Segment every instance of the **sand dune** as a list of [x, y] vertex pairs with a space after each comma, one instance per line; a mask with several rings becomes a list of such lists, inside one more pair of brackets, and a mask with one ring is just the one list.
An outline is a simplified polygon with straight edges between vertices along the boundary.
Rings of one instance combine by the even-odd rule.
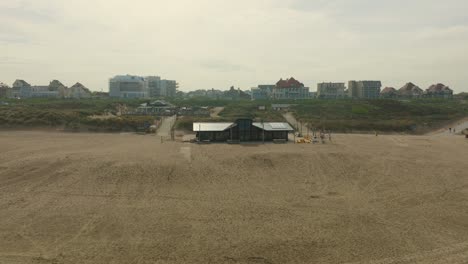
[[126, 134], [73, 134], [46, 132], [0, 132], [0, 263], [465, 263], [468, 259], [468, 141], [458, 136], [396, 136], [336, 135], [334, 143], [323, 145], [251, 145], [245, 146], [160, 143], [157, 137]]

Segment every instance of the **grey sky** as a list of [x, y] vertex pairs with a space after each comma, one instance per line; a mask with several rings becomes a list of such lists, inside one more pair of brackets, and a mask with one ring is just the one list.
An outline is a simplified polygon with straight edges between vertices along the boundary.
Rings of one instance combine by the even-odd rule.
[[275, 83], [278, 79], [293, 76], [315, 90], [317, 81], [346, 81], [352, 79], [374, 79], [383, 81], [384, 86], [400, 87], [411, 80], [423, 88], [440, 81], [458, 92], [468, 90], [468, 1], [464, 0], [293, 0], [133, 0], [9, 0], [0, 2], [0, 80], [10, 84], [18, 77], [34, 84], [46, 84], [53, 79], [59, 79], [68, 86], [79, 81], [93, 90], [107, 90], [108, 77], [118, 74], [160, 75], [165, 78], [179, 80], [182, 90], [215, 88], [226, 89], [232, 85], [246, 89], [261, 83]]

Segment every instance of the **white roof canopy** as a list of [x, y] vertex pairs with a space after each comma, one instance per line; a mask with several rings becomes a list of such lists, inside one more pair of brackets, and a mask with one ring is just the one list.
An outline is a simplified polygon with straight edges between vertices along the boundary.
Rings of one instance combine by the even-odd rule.
[[[215, 132], [221, 132], [229, 129], [238, 125], [235, 123], [193, 123], [193, 132], [206, 132], [210, 131]], [[285, 122], [255, 122], [251, 124], [260, 129], [267, 131], [294, 131], [290, 124]]]
[[257, 127], [266, 131], [294, 131], [294, 129], [288, 124], [290, 123], [282, 122], [266, 122], [262, 123], [258, 122], [254, 122], [256, 123], [253, 123], [253, 126]]
[[196, 132], [203, 132], [212, 131], [219, 132], [224, 131], [228, 129], [237, 125], [236, 123], [193, 123], [193, 131]]

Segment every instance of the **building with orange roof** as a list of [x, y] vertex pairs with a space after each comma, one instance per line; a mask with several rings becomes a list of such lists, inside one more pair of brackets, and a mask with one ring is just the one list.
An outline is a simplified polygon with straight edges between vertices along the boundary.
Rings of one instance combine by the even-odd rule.
[[273, 89], [272, 94], [273, 99], [310, 99], [310, 93], [309, 88], [304, 86], [304, 84], [292, 77], [285, 80], [281, 79], [278, 81]]

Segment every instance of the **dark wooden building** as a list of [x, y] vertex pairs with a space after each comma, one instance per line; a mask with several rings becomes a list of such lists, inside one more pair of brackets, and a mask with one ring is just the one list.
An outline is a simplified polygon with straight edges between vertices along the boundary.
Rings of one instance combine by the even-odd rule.
[[197, 139], [202, 141], [221, 142], [237, 141], [241, 142], [270, 141], [281, 140], [288, 141], [288, 133], [295, 131], [288, 123], [280, 122], [254, 122], [250, 119], [240, 119], [233, 123], [193, 123], [193, 130], [197, 135]]

